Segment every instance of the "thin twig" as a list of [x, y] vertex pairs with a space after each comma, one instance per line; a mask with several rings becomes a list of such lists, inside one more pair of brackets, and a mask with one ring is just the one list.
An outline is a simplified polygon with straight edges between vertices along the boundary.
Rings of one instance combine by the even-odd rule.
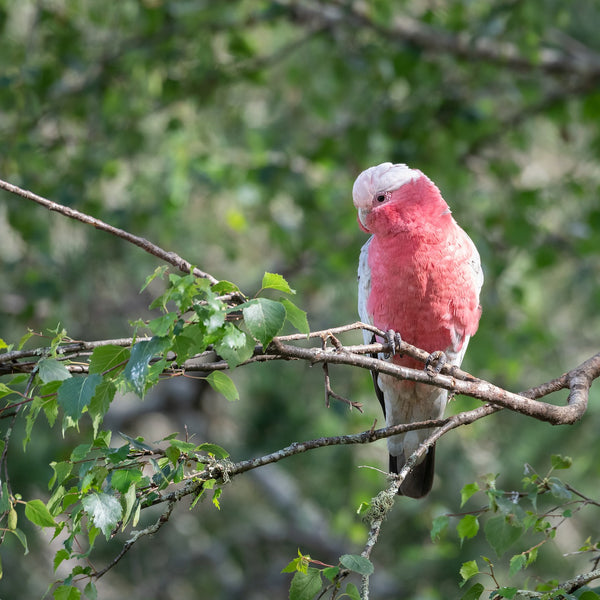
[[91, 225], [97, 229], [104, 231], [135, 245], [185, 273], [191, 273], [195, 276], [207, 279], [212, 284], [218, 283], [217, 279], [211, 275], [199, 269], [175, 253], [166, 251], [144, 238], [132, 234], [126, 231], [108, 224], [101, 220], [74, 209], [49, 200], [32, 192], [0, 179], [0, 188], [19, 196], [37, 203], [50, 210], [86, 224]]
[[139, 539], [142, 537], [155, 534], [169, 519], [173, 510], [175, 505], [175, 501], [170, 501], [168, 504], [166, 509], [155, 523], [142, 530], [134, 531], [130, 539], [126, 541], [118, 555], [106, 566], [102, 570], [93, 572], [93, 577], [98, 579], [115, 566]]

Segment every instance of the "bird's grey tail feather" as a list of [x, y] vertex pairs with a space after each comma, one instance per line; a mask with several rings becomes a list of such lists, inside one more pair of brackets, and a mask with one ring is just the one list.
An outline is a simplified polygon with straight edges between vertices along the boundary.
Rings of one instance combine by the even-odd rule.
[[[432, 446], [421, 463], [416, 465], [407, 476], [401, 485], [398, 494], [414, 498], [421, 498], [428, 494], [432, 488], [434, 474], [435, 452], [435, 446]], [[398, 473], [401, 469], [405, 462], [404, 454], [398, 457], [389, 455], [389, 470], [393, 473]]]

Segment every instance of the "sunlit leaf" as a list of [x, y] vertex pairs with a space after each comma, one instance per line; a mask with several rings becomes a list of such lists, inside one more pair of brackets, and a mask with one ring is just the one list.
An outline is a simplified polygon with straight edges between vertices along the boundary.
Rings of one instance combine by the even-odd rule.
[[466, 484], [461, 490], [461, 508], [465, 504], [470, 497], [480, 490], [480, 488], [477, 482], [472, 482], [474, 483]]
[[52, 358], [46, 358], [39, 361], [38, 366], [38, 373], [41, 380], [45, 383], [58, 380], [63, 380], [71, 378], [71, 374], [66, 367], [64, 363]]
[[25, 506], [25, 516], [33, 523], [42, 527], [54, 527], [56, 523], [55, 523], [54, 519], [43, 502], [39, 499], [35, 499], [27, 502]]
[[264, 289], [273, 289], [287, 293], [292, 294], [297, 293], [289, 285], [285, 278], [279, 274], [275, 273], [266, 272], [263, 277], [261, 288]]
[[478, 600], [481, 596], [485, 589], [482, 583], [476, 583], [467, 590], [463, 596], [461, 596], [460, 600]]
[[479, 569], [476, 560], [472, 560], [462, 564], [459, 573], [464, 581], [468, 580], [479, 573]]
[[459, 521], [456, 528], [459, 536], [462, 542], [465, 538], [469, 539], [473, 537], [478, 533], [479, 529], [479, 522], [477, 516], [471, 514], [467, 514]]
[[122, 514], [122, 508], [120, 503], [116, 497], [103, 492], [93, 492], [82, 498], [82, 503], [85, 510], [92, 519], [94, 525], [100, 529], [108, 540], [112, 531], [116, 526], [121, 518]]
[[69, 585], [60, 585], [54, 590], [53, 595], [54, 600], [80, 600], [81, 596], [81, 593], [79, 589], [73, 586]]
[[120, 365], [124, 366], [130, 355], [130, 350], [126, 347], [110, 344], [99, 346], [94, 349], [90, 358], [89, 369], [90, 374], [95, 373], [103, 373], [114, 369]]
[[244, 317], [244, 321], [252, 335], [266, 347], [271, 341], [274, 336], [277, 335], [283, 326], [286, 316], [286, 310], [282, 303], [265, 298], [258, 298], [241, 305]]
[[166, 349], [168, 345], [168, 341], [162, 338], [155, 337], [150, 340], [137, 342], [132, 348], [130, 357], [123, 373], [124, 378], [134, 392], [140, 397], [144, 396], [149, 363], [152, 358]]
[[72, 378], [63, 382], [58, 391], [57, 400], [58, 405], [63, 409], [65, 415], [77, 421], [90, 402], [95, 393], [96, 387], [102, 380], [101, 374], [92, 374], [86, 377], [78, 377]]
[[289, 600], [312, 600], [316, 594], [320, 591], [322, 584], [321, 574], [319, 570], [315, 568], [308, 568], [306, 574], [298, 571], [295, 574], [290, 585]]
[[306, 334], [310, 333], [310, 329], [307, 317], [307, 313], [299, 308], [289, 300], [283, 297], [280, 301], [286, 311], [286, 317], [290, 322], [300, 333]]
[[239, 393], [232, 379], [224, 373], [220, 371], [214, 371], [206, 377], [206, 381], [210, 384], [213, 389], [219, 393], [223, 394], [228, 401], [235, 401], [239, 399]]
[[571, 467], [573, 462], [572, 458], [568, 456], [556, 455], [551, 455], [551, 464], [553, 469], [567, 469]]
[[484, 527], [485, 536], [489, 543], [494, 549], [499, 558], [505, 553], [508, 548], [520, 538], [523, 532], [523, 528], [511, 525], [508, 518], [504, 516], [499, 516], [491, 518], [487, 521]]

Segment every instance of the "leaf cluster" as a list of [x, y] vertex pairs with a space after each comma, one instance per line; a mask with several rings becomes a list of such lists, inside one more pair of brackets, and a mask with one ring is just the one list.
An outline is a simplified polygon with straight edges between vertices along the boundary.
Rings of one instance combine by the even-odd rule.
[[[20, 409], [25, 419], [24, 450], [28, 447], [36, 419], [43, 413], [51, 428], [60, 420], [63, 434], [72, 427], [78, 431], [85, 414], [91, 419], [93, 438], [74, 447], [68, 459], [50, 462], [53, 473], [48, 485], [51, 495], [46, 504], [38, 499], [25, 501], [4, 482], [0, 499], [0, 518], [6, 522], [5, 533], [15, 536], [28, 552], [27, 536], [19, 525], [18, 507], [24, 506], [24, 516], [34, 525], [54, 529], [53, 537], [62, 540], [54, 559], [54, 569], [68, 559], [76, 562], [69, 576], [55, 583], [54, 599], [79, 598], [80, 591], [73, 583], [87, 579], [84, 594], [94, 600], [96, 593], [94, 581], [99, 575], [90, 565], [80, 565], [91, 555], [99, 533], [108, 540], [127, 528], [137, 526], [143, 509], [162, 502], [165, 490], [185, 486], [185, 494], [195, 494], [192, 506], [211, 489], [213, 505], [218, 508], [223, 485], [228, 482], [227, 465], [228, 452], [215, 443], [180, 440], [174, 433], [157, 442], [148, 444], [143, 437], [132, 438], [122, 433], [123, 444], [113, 444], [112, 433], [102, 429], [103, 421], [117, 393], [134, 392], [141, 398], [157, 383], [163, 373], [180, 374], [179, 367], [191, 357], [210, 349], [226, 368], [232, 368], [247, 360], [259, 349], [266, 348], [287, 320], [308, 334], [307, 316], [286, 297], [274, 300], [259, 295], [269, 291], [290, 295], [294, 292], [282, 276], [267, 272], [255, 297], [235, 303], [227, 300], [228, 295], [242, 296], [237, 286], [225, 281], [212, 285], [206, 280], [191, 276], [169, 275], [165, 291], [152, 303], [151, 308], [160, 309], [162, 315], [151, 320], [135, 322], [136, 336], [128, 346], [110, 343], [97, 346], [83, 361], [63, 358], [63, 350], [73, 343], [64, 330], [56, 329], [47, 350], [39, 356], [30, 375], [16, 375], [8, 384], [0, 383], [0, 396], [5, 402], [2, 412], [16, 416]], [[231, 378], [219, 370], [202, 377], [229, 400], [238, 400], [239, 394]], [[86, 375], [73, 376], [72, 368], [85, 364]], [[158, 268], [147, 280], [145, 285], [166, 272]], [[150, 330], [151, 336], [138, 339], [141, 328]], [[29, 335], [20, 340], [19, 349], [33, 336]], [[2, 347], [9, 352], [13, 348], [2, 341]], [[8, 437], [0, 443], [3, 451]]]
[[[338, 565], [325, 565], [321, 562], [313, 559], [308, 555], [304, 555], [298, 549], [298, 557], [294, 559], [283, 569], [281, 573], [294, 573], [289, 590], [289, 600], [312, 600], [316, 597], [322, 598], [325, 593], [331, 593], [331, 599], [347, 597], [353, 600], [361, 600], [361, 595], [355, 584], [348, 582], [342, 592], [342, 581], [352, 572], [368, 578], [374, 571], [373, 565], [369, 559], [363, 556], [347, 554], [340, 556]], [[315, 563], [321, 567], [309, 566]]]
[[[572, 458], [554, 454], [551, 458], [551, 467], [544, 477], [538, 474], [527, 464], [521, 490], [510, 491], [498, 489], [498, 475], [487, 475], [479, 482], [468, 483], [461, 489], [461, 507], [478, 499], [485, 499], [484, 505], [473, 511], [458, 516], [456, 530], [461, 544], [479, 534], [482, 522], [485, 540], [498, 559], [503, 559], [508, 551], [518, 544], [522, 549], [511, 555], [508, 561], [505, 576], [512, 581], [520, 573], [536, 562], [539, 554], [555, 537], [560, 527], [568, 527], [569, 520], [576, 514], [585, 509], [598, 509], [598, 503], [586, 497], [553, 473], [558, 470], [571, 468]], [[464, 562], [460, 569], [461, 587], [476, 575], [485, 575], [492, 580], [494, 585], [490, 598], [514, 598], [521, 588], [513, 586], [501, 586], [498, 565], [486, 556], [482, 556], [483, 568], [476, 559]], [[535, 596], [547, 600], [572, 599], [579, 597], [563, 589], [557, 591], [558, 580], [537, 582], [534, 588]], [[433, 522], [431, 538], [435, 541], [445, 534], [451, 519], [458, 515], [439, 515]], [[575, 554], [588, 553], [596, 565], [600, 560], [597, 544], [588, 539], [583, 546], [575, 550]], [[475, 600], [481, 597], [486, 588], [480, 583], [476, 583], [462, 596], [462, 600]], [[593, 591], [586, 591], [586, 599], [599, 598]]]

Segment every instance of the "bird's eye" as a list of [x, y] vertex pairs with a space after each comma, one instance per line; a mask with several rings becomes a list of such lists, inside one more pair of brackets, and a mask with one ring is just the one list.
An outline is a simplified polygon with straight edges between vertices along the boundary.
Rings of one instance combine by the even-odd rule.
[[386, 198], [385, 194], [379, 194], [376, 199], [377, 199], [378, 202], [384, 202]]

